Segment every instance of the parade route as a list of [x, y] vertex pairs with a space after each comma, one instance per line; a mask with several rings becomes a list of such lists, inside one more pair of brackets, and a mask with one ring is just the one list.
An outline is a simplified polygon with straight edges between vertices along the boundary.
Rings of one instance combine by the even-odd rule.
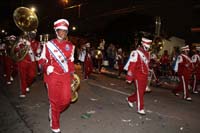
[[[200, 128], [198, 124], [200, 119], [199, 113], [200, 109], [199, 110], [200, 99], [199, 95], [191, 95], [194, 101], [189, 102], [173, 95], [170, 88], [168, 89], [160, 87], [152, 87], [152, 92], [145, 95], [145, 103], [146, 115], [142, 116], [136, 113], [136, 109], [128, 107], [128, 105], [125, 99], [128, 95], [132, 93], [133, 86], [126, 83], [123, 78], [121, 79], [116, 78], [115, 75], [104, 73], [101, 74], [93, 73], [90, 79], [86, 80], [81, 80], [81, 87], [79, 91], [79, 97], [78, 101], [70, 105], [68, 109], [61, 114], [61, 127], [62, 133], [94, 133], [94, 131], [97, 133], [130, 133], [134, 132], [139, 133], [147, 133], [145, 132], [153, 133], [157, 132], [162, 133], [198, 133]], [[1, 108], [0, 115], [1, 115], [0, 132], [9, 133], [47, 133], [51, 132], [48, 119], [48, 102], [46, 90], [41, 77], [37, 77], [34, 83], [31, 87], [31, 91], [25, 99], [18, 99], [18, 82], [16, 77], [14, 81], [10, 86], [3, 86], [0, 97], [1, 99], [1, 104], [5, 108]]]

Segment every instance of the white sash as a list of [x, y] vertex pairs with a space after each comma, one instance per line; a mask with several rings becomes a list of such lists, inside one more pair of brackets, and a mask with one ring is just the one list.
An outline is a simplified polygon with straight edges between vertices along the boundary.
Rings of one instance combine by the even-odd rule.
[[29, 48], [28, 54], [32, 62], [36, 61], [35, 60], [35, 55], [30, 45]]
[[187, 59], [191, 64], [192, 62], [192, 60], [187, 56], [183, 54], [180, 54]]
[[147, 58], [140, 50], [136, 50], [140, 56], [142, 60], [147, 67], [148, 69], [148, 64], [149, 60]]
[[60, 50], [62, 49], [60, 49], [51, 41], [50, 40], [47, 44], [47, 46], [49, 50], [49, 51], [53, 56], [54, 58], [61, 67], [62, 68], [64, 72], [68, 72], [68, 68], [67, 59], [63, 52]]

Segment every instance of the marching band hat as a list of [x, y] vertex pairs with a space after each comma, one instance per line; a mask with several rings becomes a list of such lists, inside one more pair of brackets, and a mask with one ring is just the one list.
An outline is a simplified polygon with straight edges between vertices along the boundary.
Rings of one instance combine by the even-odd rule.
[[85, 46], [85, 47], [89, 48], [90, 47], [90, 43], [86, 43]]
[[8, 38], [8, 40], [16, 40], [16, 36], [12, 35], [11, 34]]
[[181, 51], [189, 51], [190, 50], [188, 45], [181, 47]]
[[122, 52], [122, 48], [120, 48], [119, 47], [118, 52]]
[[150, 48], [150, 46], [152, 42], [152, 40], [142, 37], [141, 44], [146, 47]]
[[68, 30], [69, 24], [68, 20], [64, 19], [60, 19], [54, 22], [54, 28], [55, 30], [59, 29], [64, 30]]

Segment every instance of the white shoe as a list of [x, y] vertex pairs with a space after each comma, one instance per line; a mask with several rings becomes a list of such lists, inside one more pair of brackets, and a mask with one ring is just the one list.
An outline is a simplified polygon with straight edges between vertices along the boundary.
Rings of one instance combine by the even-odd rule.
[[193, 91], [194, 94], [198, 94], [198, 91]]
[[55, 133], [61, 133], [60, 129], [59, 128], [57, 129], [52, 129], [52, 132]]
[[28, 88], [26, 88], [26, 92], [30, 92], [30, 89]]
[[12, 76], [10, 77], [10, 81], [13, 81], [14, 80]]
[[126, 100], [128, 103], [129, 107], [133, 108], [134, 106], [133, 102], [130, 102], [127, 97]]
[[192, 98], [191, 97], [187, 97], [186, 99], [185, 97], [185, 100], [190, 101], [192, 101]]
[[138, 110], [137, 114], [138, 113], [142, 115], [145, 115], [146, 114], [143, 108], [142, 110]]
[[175, 93], [175, 96], [180, 96], [180, 94], [179, 93]]
[[147, 92], [147, 93], [152, 91], [147, 85], [145, 92]]
[[7, 85], [10, 85], [12, 83], [9, 81], [8, 80]]
[[22, 94], [18, 96], [21, 98], [25, 98], [27, 96]]

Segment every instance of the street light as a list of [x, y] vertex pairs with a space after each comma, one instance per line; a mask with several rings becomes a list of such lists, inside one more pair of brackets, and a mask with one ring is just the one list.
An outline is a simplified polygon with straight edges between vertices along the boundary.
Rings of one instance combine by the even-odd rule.
[[31, 11], [34, 12], [36, 11], [35, 7], [31, 7]]
[[76, 29], [75, 25], [74, 27], [73, 25], [72, 30], [75, 31]]
[[69, 0], [63, 0], [64, 3], [67, 4], [69, 3]]
[[78, 4], [76, 5], [75, 5], [64, 8], [64, 10], [73, 9], [71, 8], [76, 8], [77, 6], [78, 10], [78, 15], [79, 19], [81, 14], [80, 15], [81, 12], [81, 8], [82, 4]]

